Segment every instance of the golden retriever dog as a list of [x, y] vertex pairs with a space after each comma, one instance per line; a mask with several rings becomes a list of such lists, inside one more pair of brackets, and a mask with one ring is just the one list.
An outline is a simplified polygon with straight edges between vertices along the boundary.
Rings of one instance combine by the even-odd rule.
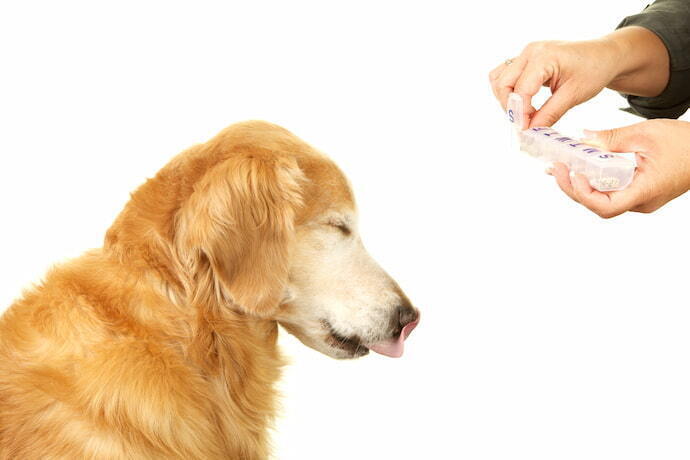
[[402, 354], [404, 340], [419, 321], [419, 314], [396, 284], [365, 251], [358, 233], [354, 199], [346, 178], [330, 160], [286, 130], [265, 122], [246, 122], [231, 126], [209, 141], [184, 151], [131, 195], [131, 199], [106, 234], [104, 246], [51, 270], [41, 284], [24, 293], [0, 318], [0, 459], [266, 459], [269, 455], [268, 432], [276, 412], [276, 385], [283, 363], [276, 343], [279, 323], [308, 346], [335, 358], [356, 358], [371, 350], [394, 357]]

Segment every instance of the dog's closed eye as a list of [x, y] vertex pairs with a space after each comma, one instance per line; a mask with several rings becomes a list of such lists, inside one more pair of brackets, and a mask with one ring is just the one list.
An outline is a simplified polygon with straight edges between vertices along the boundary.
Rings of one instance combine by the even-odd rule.
[[351, 236], [352, 232], [351, 228], [345, 223], [341, 221], [332, 221], [327, 224], [330, 226], [338, 229], [342, 234], [346, 236]]

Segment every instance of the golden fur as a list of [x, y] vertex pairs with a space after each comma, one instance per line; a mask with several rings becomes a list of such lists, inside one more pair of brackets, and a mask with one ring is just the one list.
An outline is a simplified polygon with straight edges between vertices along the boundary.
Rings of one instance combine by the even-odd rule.
[[277, 407], [274, 386], [283, 363], [276, 346], [278, 328], [273, 316], [279, 307], [287, 279], [291, 240], [295, 237], [294, 229], [336, 203], [352, 205], [352, 196], [344, 178], [335, 165], [284, 129], [264, 122], [246, 122], [229, 127], [207, 143], [197, 145], [180, 154], [136, 192], [107, 233], [104, 246], [51, 270], [40, 285], [27, 292], [0, 319], [0, 459], [217, 459], [263, 459], [269, 456], [267, 433]]

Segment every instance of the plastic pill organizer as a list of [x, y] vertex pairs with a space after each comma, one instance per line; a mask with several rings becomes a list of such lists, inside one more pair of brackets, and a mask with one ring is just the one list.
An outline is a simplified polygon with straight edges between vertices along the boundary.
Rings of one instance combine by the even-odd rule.
[[627, 187], [632, 181], [636, 167], [635, 153], [613, 153], [570, 137], [564, 136], [554, 129], [546, 127], [537, 127], [524, 129], [523, 106], [522, 96], [512, 92], [508, 98], [507, 111], [509, 121], [515, 125], [521, 150], [535, 157], [547, 162], [561, 162], [567, 165], [571, 173], [582, 174], [588, 179], [590, 184], [594, 189], [604, 192], [621, 190]]

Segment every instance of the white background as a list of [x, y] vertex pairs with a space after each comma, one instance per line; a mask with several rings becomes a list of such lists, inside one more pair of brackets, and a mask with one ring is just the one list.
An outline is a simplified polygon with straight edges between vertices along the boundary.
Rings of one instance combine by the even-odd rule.
[[[372, 254], [397, 279], [423, 313], [422, 323], [408, 341], [406, 354], [400, 361], [374, 356], [351, 362], [334, 361], [306, 348], [285, 333], [281, 339], [292, 362], [283, 379], [284, 407], [274, 438], [277, 459], [678, 459], [690, 457], [690, 344], [688, 298], [688, 197], [682, 197], [652, 215], [628, 214], [605, 222], [567, 198], [534, 160], [509, 148], [507, 124], [488, 87], [487, 72], [534, 39], [588, 39], [610, 32], [624, 16], [641, 10], [646, 1], [581, 1], [574, 3], [541, 0], [526, 2], [188, 2], [184, 7], [170, 2], [4, 2], [0, 8], [0, 271], [0, 312], [51, 264], [101, 245], [103, 234], [128, 198], [128, 193], [185, 147], [203, 141], [231, 122], [257, 117], [279, 123], [332, 156], [351, 178], [359, 201], [362, 233]], [[625, 100], [607, 91], [594, 100], [571, 111], [558, 126], [566, 133], [625, 125], [639, 120], [618, 110]]]

